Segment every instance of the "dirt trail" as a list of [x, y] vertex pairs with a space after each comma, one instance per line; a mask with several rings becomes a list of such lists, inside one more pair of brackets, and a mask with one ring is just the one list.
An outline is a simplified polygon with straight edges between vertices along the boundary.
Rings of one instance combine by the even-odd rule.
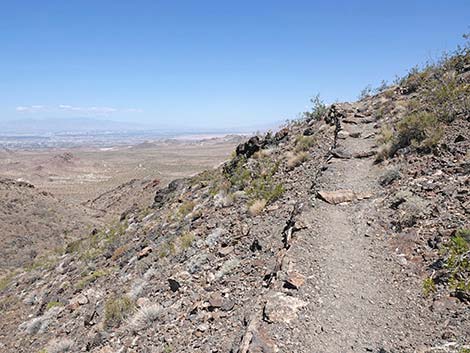
[[[311, 225], [307, 231], [300, 233], [289, 252], [289, 257], [295, 260], [297, 270], [307, 277], [306, 286], [299, 291], [299, 298], [309, 303], [299, 319], [302, 329], [294, 330], [288, 341], [296, 345], [292, 352], [418, 352], [431, 337], [428, 327], [433, 323], [419, 314], [425, 309], [419, 307], [420, 287], [416, 278], [408, 278], [402, 274], [398, 257], [386, 248], [384, 238], [378, 235], [374, 229], [376, 206], [380, 192], [377, 180], [382, 171], [373, 164], [373, 157], [365, 158], [334, 158], [330, 160], [317, 185], [319, 190], [331, 191], [349, 189], [359, 193], [366, 192], [373, 194], [370, 199], [335, 205], [316, 199], [313, 207], [307, 214], [305, 219]], [[373, 150], [374, 138], [348, 138], [339, 141], [338, 147], [348, 154]], [[373, 123], [357, 124], [344, 124], [343, 128], [351, 132], [361, 132], [361, 136], [366, 136], [374, 132]]]

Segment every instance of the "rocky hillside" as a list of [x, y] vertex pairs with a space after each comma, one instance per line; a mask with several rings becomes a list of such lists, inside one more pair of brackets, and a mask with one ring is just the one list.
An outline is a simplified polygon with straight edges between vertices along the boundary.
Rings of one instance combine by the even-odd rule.
[[40, 190], [30, 183], [0, 177], [0, 236], [2, 244], [0, 251], [0, 270], [3, 274], [9, 269], [31, 264], [36, 257], [56, 249], [60, 249], [69, 241], [85, 236], [94, 228], [102, 225], [96, 217], [97, 213], [93, 210], [68, 203], [58, 199], [48, 192]]
[[187, 179], [176, 180], [157, 192], [151, 207], [129, 212], [121, 221], [67, 245], [62, 254], [51, 255], [48, 260], [2, 279], [0, 346], [4, 352], [238, 352], [468, 352], [470, 348], [469, 272], [470, 232], [469, 216], [470, 54], [465, 49], [437, 64], [415, 71], [396, 84], [354, 102], [325, 107], [317, 100], [313, 109], [274, 134], [252, 138], [237, 147], [234, 158], [217, 168]]

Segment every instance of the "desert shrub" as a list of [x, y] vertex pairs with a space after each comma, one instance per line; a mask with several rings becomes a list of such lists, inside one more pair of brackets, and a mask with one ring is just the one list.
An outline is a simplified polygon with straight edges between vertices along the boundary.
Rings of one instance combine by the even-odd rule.
[[162, 244], [159, 251], [159, 256], [160, 258], [164, 258], [170, 255], [174, 255], [176, 252], [176, 247], [173, 241], [167, 241]]
[[230, 182], [232, 187], [237, 190], [242, 190], [246, 192], [251, 201], [264, 199], [267, 203], [271, 203], [281, 197], [284, 191], [284, 186], [280, 183], [276, 183], [274, 176], [279, 167], [279, 162], [275, 162], [270, 157], [262, 158], [261, 157], [256, 160], [251, 160], [253, 163], [249, 169], [246, 159], [240, 159], [229, 174], [227, 172], [227, 178]]
[[67, 244], [65, 248], [65, 253], [78, 254], [79, 258], [84, 261], [92, 261], [102, 254], [109, 246], [125, 235], [126, 228], [128, 227], [127, 221], [123, 222], [117, 222], [104, 229], [95, 232], [89, 236], [72, 242]]
[[73, 348], [74, 342], [69, 339], [65, 338], [63, 339], [56, 339], [51, 341], [44, 350], [45, 352], [50, 353], [60, 353], [71, 352]]
[[300, 152], [288, 158], [287, 163], [287, 168], [289, 169], [293, 169], [308, 160], [310, 156], [309, 155], [307, 152]]
[[16, 306], [19, 302], [19, 299], [15, 296], [6, 296], [0, 299], [0, 313], [7, 311], [12, 308]]
[[310, 120], [310, 119], [315, 120], [317, 121], [322, 119], [326, 114], [328, 109], [327, 107], [321, 99], [319, 94], [315, 95], [317, 96], [311, 98], [310, 101], [312, 105], [311, 110], [303, 113], [302, 114], [304, 118]]
[[180, 236], [180, 241], [181, 247], [182, 249], [186, 249], [190, 247], [192, 244], [195, 238], [193, 234], [191, 233], [184, 233], [184, 234]]
[[109, 274], [109, 270], [97, 270], [87, 274], [85, 274], [82, 279], [78, 281], [75, 287], [78, 289], [82, 289], [92, 283], [99, 278], [105, 276]]
[[378, 93], [386, 91], [389, 87], [389, 85], [387, 81], [386, 80], [382, 80], [379, 86], [374, 89], [374, 92]]
[[8, 287], [12, 281], [14, 274], [12, 273], [10, 273], [0, 278], [0, 291], [2, 291]]
[[297, 137], [295, 144], [295, 152], [299, 152], [308, 151], [315, 143], [315, 138], [311, 136], [305, 136], [301, 135]]
[[177, 214], [180, 219], [182, 219], [186, 217], [194, 208], [195, 207], [195, 203], [193, 201], [189, 200], [184, 202], [183, 202], [179, 208]]
[[360, 93], [358, 97], [360, 101], [361, 100], [364, 99], [368, 97], [370, 97], [373, 92], [372, 86], [371, 85], [367, 85]]
[[380, 132], [377, 138], [377, 142], [380, 144], [386, 144], [392, 142], [394, 137], [394, 133], [391, 127], [387, 125], [386, 125], [382, 127], [381, 128]]
[[228, 180], [231, 186], [238, 190], [244, 190], [248, 186], [251, 181], [252, 177], [250, 171], [246, 166], [247, 161], [246, 158], [240, 158], [234, 167], [230, 172], [226, 174]]
[[135, 308], [135, 304], [128, 296], [124, 295], [107, 300], [105, 304], [104, 313], [104, 323], [106, 327], [117, 326], [133, 312]]
[[445, 263], [445, 267], [449, 272], [449, 285], [452, 291], [467, 297], [470, 295], [470, 229], [459, 229], [456, 233], [445, 246], [443, 251], [446, 258]]
[[161, 314], [162, 310], [161, 306], [157, 304], [148, 304], [139, 309], [131, 319], [130, 318], [129, 324], [132, 329], [136, 331], [149, 327], [152, 323], [156, 321]]
[[48, 304], [46, 306], [46, 310], [48, 310], [55, 307], [59, 307], [64, 306], [64, 304], [60, 302], [56, 301], [50, 301], [52, 302], [48, 302]]
[[429, 296], [432, 293], [436, 291], [436, 286], [434, 281], [432, 277], [427, 277], [423, 282], [423, 293], [425, 296]]
[[435, 78], [429, 80], [424, 83], [420, 92], [423, 98], [422, 102], [423, 108], [433, 113], [440, 121], [447, 122], [453, 121], [457, 116], [462, 115], [466, 116], [470, 115], [470, 84], [459, 81], [456, 72], [444, 72], [444, 73]]
[[248, 209], [249, 214], [253, 216], [256, 216], [262, 213], [267, 204], [267, 201], [263, 199], [259, 199], [261, 200], [254, 200], [251, 204]]
[[125, 244], [115, 249], [111, 257], [111, 261], [115, 261], [124, 255], [129, 249], [129, 244]]
[[428, 150], [434, 148], [439, 142], [442, 136], [442, 130], [436, 116], [427, 112], [416, 112], [408, 115], [397, 124], [397, 139], [396, 143], [400, 148], [409, 146], [411, 145], [417, 148], [423, 148]]

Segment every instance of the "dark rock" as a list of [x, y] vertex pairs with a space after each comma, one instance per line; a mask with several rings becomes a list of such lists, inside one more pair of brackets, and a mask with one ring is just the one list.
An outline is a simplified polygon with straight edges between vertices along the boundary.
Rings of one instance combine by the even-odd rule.
[[391, 184], [396, 180], [400, 179], [401, 177], [401, 175], [399, 171], [395, 169], [394, 169], [386, 171], [379, 179], [379, 184], [382, 186], [387, 186]]
[[173, 279], [169, 278], [168, 281], [170, 288], [172, 292], [177, 292], [181, 286], [179, 282]]
[[239, 156], [243, 156], [246, 158], [248, 158], [261, 149], [262, 145], [260, 140], [258, 136], [253, 136], [255, 137], [251, 137], [248, 141], [237, 146], [236, 151], [236, 155]]
[[184, 179], [176, 179], [169, 183], [167, 187], [159, 190], [156, 193], [154, 198], [154, 202], [152, 206], [154, 208], [160, 208], [169, 200], [170, 200], [172, 195], [177, 191], [182, 189], [186, 182]]
[[331, 155], [337, 158], [343, 159], [347, 159], [351, 158], [351, 154], [341, 149], [334, 149], [330, 151]]
[[466, 140], [466, 138], [460, 134], [455, 138], [454, 142], [457, 143], [462, 142]]
[[310, 136], [314, 134], [314, 130], [310, 127], [309, 127], [305, 129], [303, 133], [304, 136]]

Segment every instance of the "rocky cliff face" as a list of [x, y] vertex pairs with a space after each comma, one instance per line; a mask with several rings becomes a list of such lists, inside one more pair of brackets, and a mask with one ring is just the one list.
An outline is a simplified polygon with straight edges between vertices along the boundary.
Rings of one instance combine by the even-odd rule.
[[[62, 255], [55, 255], [27, 271], [20, 271], [2, 280], [0, 343], [4, 352], [246, 352], [364, 352], [464, 352], [469, 343], [470, 318], [468, 307], [469, 149], [470, 116], [464, 110], [446, 121], [412, 117], [417, 112], [408, 106], [423, 96], [423, 82], [412, 88], [412, 74], [400, 84], [354, 103], [337, 104], [316, 120], [312, 115], [291, 123], [277, 133], [252, 138], [237, 148], [235, 157], [222, 166], [188, 179], [177, 180], [157, 192], [151, 208], [129, 212], [120, 222], [68, 245]], [[455, 75], [464, 89], [468, 88], [465, 64], [444, 70]], [[458, 99], [469, 99], [466, 91]], [[433, 134], [439, 125], [439, 139]]]

